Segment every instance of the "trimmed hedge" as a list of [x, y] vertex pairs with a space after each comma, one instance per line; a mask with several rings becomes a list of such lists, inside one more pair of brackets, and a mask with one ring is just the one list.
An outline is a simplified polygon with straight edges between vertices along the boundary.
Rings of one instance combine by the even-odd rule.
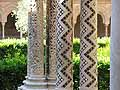
[[27, 68], [26, 63], [27, 59], [26, 61], [27, 51], [27, 40], [23, 39], [8, 39], [4, 40], [0, 40], [0, 90], [17, 90], [17, 88], [22, 82], [25, 78]]
[[[13, 40], [7, 39], [9, 40], [1, 40], [0, 43], [0, 90], [17, 90], [17, 87], [21, 85], [23, 80], [25, 80], [26, 73], [27, 67], [27, 57], [26, 59], [27, 51], [27, 40], [23, 39], [21, 40], [11, 39]], [[109, 38], [103, 38], [103, 41], [102, 39], [98, 39], [98, 72], [98, 80], [99, 90], [109, 90], [109, 73], [110, 63], [109, 52], [110, 54], [109, 45]], [[74, 85], [74, 90], [79, 90], [79, 66], [80, 62], [79, 53], [80, 44], [79, 46], [80, 40], [78, 39], [74, 39], [73, 42], [74, 43], [73, 48], [73, 71], [74, 77], [73, 75]], [[105, 41], [106, 39], [106, 43]]]
[[3, 60], [7, 58], [12, 58], [16, 56], [16, 54], [19, 54], [19, 56], [23, 55], [26, 56], [27, 54], [27, 40], [23, 39], [6, 39], [4, 40], [0, 40], [0, 60]]
[[27, 68], [25, 67], [27, 67], [26, 62], [27, 61], [25, 57], [23, 56], [17, 56], [11, 59], [11, 58], [4, 59], [3, 61], [0, 61], [0, 90], [17, 90], [17, 88], [20, 84], [21, 85], [22, 82], [25, 78]]

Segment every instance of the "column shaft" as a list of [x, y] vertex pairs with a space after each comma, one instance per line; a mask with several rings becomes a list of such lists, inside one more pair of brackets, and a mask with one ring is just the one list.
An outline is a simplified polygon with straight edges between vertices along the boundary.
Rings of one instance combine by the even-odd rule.
[[36, 3], [35, 0], [31, 0], [34, 1], [35, 2], [33, 5], [31, 9], [31, 11], [29, 15], [30, 15], [29, 18], [29, 22], [28, 26], [29, 24], [28, 38], [29, 36], [28, 41], [28, 76], [32, 78], [32, 77], [34, 78], [38, 77], [39, 78], [43, 78], [44, 76], [44, 50], [43, 35], [43, 6], [42, 8], [43, 3], [42, 0], [37, 0]]
[[105, 25], [105, 36], [108, 37], [108, 26], [110, 25], [106, 24]]
[[23, 37], [23, 34], [21, 30], [20, 32], [20, 39], [24, 38]]
[[48, 85], [49, 89], [51, 88], [55, 88], [56, 84], [55, 86], [56, 78], [56, 0], [47, 0], [47, 14], [46, 12], [47, 20], [47, 31], [46, 29], [47, 35], [47, 46], [46, 44], [47, 48], [47, 66], [46, 70], [47, 68], [46, 74], [47, 72]]
[[24, 80], [24, 85], [19, 88], [19, 90], [48, 90], [47, 87], [47, 83], [45, 82], [44, 67], [44, 51], [43, 34], [43, 1], [41, 0], [31, 0], [31, 12], [30, 10], [29, 15], [28, 28], [29, 26], [28, 35], [28, 57], [27, 72], [27, 76], [25, 82]]
[[96, 1], [98, 0], [81, 0], [81, 12], [80, 19], [81, 17], [80, 27], [80, 31], [81, 29], [80, 34], [80, 61], [81, 59], [80, 64], [80, 90], [98, 90], [97, 83], [97, 21], [96, 6], [97, 2]]
[[2, 39], [6, 38], [5, 37], [5, 22], [2, 22]]
[[112, 24], [111, 29], [112, 27], [111, 34], [111, 51], [110, 55], [111, 54], [110, 58], [111, 62], [110, 67], [111, 65], [110, 70], [110, 90], [120, 90], [120, 19], [119, 21], [120, 13], [120, 0], [112, 0], [112, 16], [111, 20], [112, 18], [112, 22], [111, 26]]
[[57, 0], [57, 15], [56, 20], [57, 18], [56, 22], [57, 30], [57, 80], [56, 84], [57, 88], [55, 89], [60, 90], [73, 90], [73, 82], [72, 67], [72, 60], [71, 62], [72, 58], [71, 59], [72, 55], [72, 0]]

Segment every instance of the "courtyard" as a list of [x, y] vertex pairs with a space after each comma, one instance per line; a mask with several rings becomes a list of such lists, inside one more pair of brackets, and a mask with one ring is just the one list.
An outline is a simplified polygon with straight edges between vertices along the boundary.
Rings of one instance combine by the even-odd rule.
[[115, 17], [119, 17], [119, 13], [116, 14], [115, 12], [120, 10], [118, 3], [120, 3], [119, 1], [101, 0], [40, 0], [0, 0], [0, 40], [0, 90], [119, 90], [119, 65], [119, 20]]

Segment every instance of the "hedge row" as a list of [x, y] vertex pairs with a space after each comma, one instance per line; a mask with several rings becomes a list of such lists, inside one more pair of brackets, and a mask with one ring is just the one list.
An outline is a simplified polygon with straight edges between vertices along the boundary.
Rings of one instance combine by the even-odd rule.
[[[9, 40], [4, 40], [0, 41], [0, 90], [17, 90], [17, 87], [21, 85], [23, 80], [25, 79], [25, 76], [27, 71], [26, 67], [27, 59], [26, 57], [27, 53], [27, 40], [24, 39], [20, 40], [11, 40], [7, 39]], [[110, 65], [109, 58], [109, 38], [103, 38], [103, 41], [102, 39], [98, 39], [98, 58], [98, 78], [99, 84], [98, 82], [99, 88], [99, 90], [109, 90], [109, 69]], [[79, 46], [80, 40], [78, 39], [74, 39], [73, 52], [73, 71], [74, 77], [73, 75], [74, 85], [74, 90], [79, 90], [79, 66], [80, 62], [79, 55], [79, 50], [80, 44]]]
[[27, 54], [27, 40], [25, 39], [6, 39], [4, 40], [0, 40], [0, 60], [3, 60], [7, 58], [12, 58], [16, 56], [16, 54], [19, 54], [19, 56], [23, 55], [26, 56]]

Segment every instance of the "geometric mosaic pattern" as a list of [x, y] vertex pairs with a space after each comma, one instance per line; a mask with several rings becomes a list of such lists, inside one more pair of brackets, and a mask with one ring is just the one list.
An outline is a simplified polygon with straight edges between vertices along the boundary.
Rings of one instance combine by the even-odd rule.
[[47, 0], [47, 34], [48, 40], [47, 38], [48, 42], [47, 40], [48, 44], [47, 43], [48, 47], [48, 56], [47, 56], [49, 60], [48, 59], [49, 65], [48, 63], [49, 67], [48, 73], [49, 72], [48, 74], [49, 78], [52, 78], [56, 80], [56, 0]]
[[73, 79], [72, 72], [72, 64], [71, 59], [72, 55], [71, 51], [72, 53], [72, 20], [71, 22], [72, 18], [72, 0], [57, 0], [57, 14], [56, 18], [57, 34], [57, 56], [56, 54], [57, 58], [57, 80], [56, 84], [57, 88], [63, 88], [67, 90], [69, 90], [67, 89], [68, 87], [69, 89], [70, 90], [72, 90], [72, 84], [73, 82], [72, 77]]
[[44, 75], [44, 53], [43, 38], [43, 14], [42, 16], [43, 12], [43, 9], [42, 4], [43, 4], [42, 0], [31, 0], [31, 5], [30, 3], [31, 11], [29, 13], [29, 22], [28, 26], [29, 24], [28, 37], [28, 76], [32, 78], [33, 77], [37, 75], [39, 77], [43, 77]]
[[80, 37], [81, 42], [80, 45], [80, 56], [81, 60], [80, 67], [80, 90], [98, 90], [97, 85], [97, 29], [96, 31], [97, 26], [96, 21], [97, 17], [96, 12], [96, 0], [81, 0], [81, 12], [80, 19], [81, 17], [80, 30], [81, 28]]

